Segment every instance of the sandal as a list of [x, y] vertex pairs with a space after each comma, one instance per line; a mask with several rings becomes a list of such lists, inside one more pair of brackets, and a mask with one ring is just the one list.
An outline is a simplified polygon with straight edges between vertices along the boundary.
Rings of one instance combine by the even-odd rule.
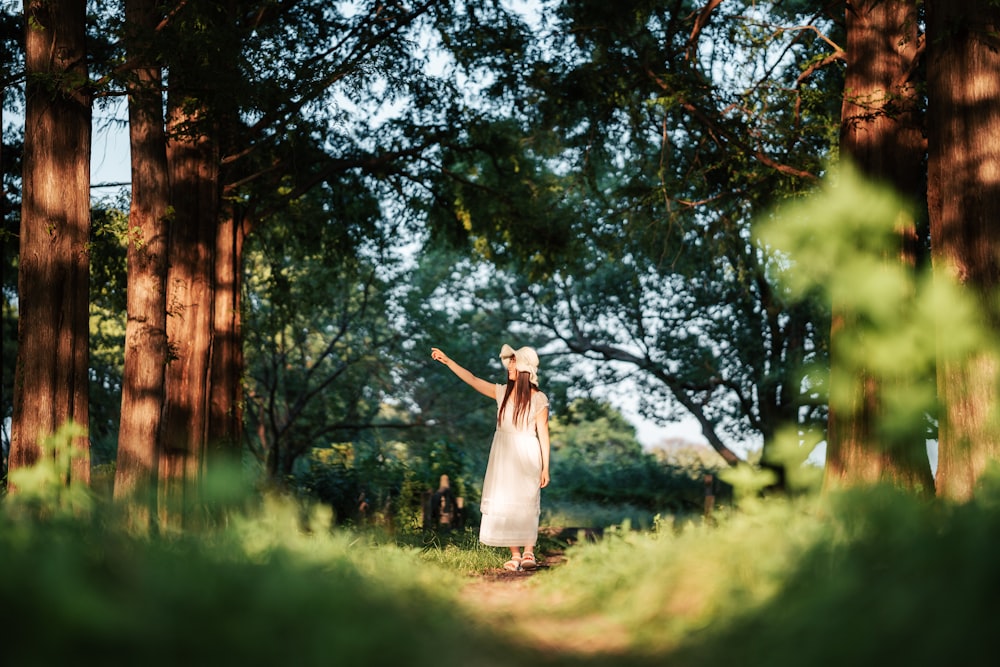
[[528, 552], [523, 555], [521, 562], [521, 569], [527, 570], [531, 570], [537, 568], [537, 563], [533, 553]]
[[503, 564], [503, 569], [509, 571], [520, 571], [522, 559], [513, 557]]

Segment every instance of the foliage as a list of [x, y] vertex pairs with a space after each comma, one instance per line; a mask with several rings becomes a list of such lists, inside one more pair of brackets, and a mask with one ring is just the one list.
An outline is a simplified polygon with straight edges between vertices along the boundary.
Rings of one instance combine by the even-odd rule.
[[[815, 197], [801, 203], [780, 207], [759, 228], [760, 238], [777, 252], [769, 270], [784, 283], [792, 299], [818, 298], [824, 302], [845, 304], [855, 315], [853, 325], [844, 335], [847, 341], [841, 360], [847, 377], [862, 378], [862, 369], [885, 382], [881, 388], [884, 407], [875, 431], [888, 442], [922, 441], [934, 437], [937, 402], [933, 373], [937, 359], [956, 359], [986, 344], [975, 306], [944, 276], [932, 276], [929, 266], [916, 270], [884, 259], [897, 245], [895, 225], [903, 205], [891, 192], [866, 180], [845, 164], [831, 174]], [[826, 392], [828, 385], [825, 370], [811, 366], [805, 382], [819, 392]], [[841, 405], [849, 403], [847, 395], [838, 398]]]
[[[20, 602], [0, 612], [0, 621], [18, 640], [4, 645], [4, 659], [17, 664], [51, 664], [77, 659], [83, 645], [89, 659], [115, 662], [125, 655], [151, 665], [212, 662], [328, 664], [332, 657], [360, 662], [423, 665], [508, 664], [511, 659], [549, 665], [794, 665], [883, 665], [898, 659], [912, 665], [985, 664], [992, 657], [993, 591], [1000, 582], [992, 555], [1000, 546], [1000, 469], [994, 466], [978, 487], [977, 500], [962, 505], [922, 499], [887, 488], [864, 488], [808, 499], [747, 502], [713, 526], [697, 521], [658, 522], [654, 530], [639, 532], [624, 526], [606, 529], [602, 540], [571, 546], [565, 564], [537, 574], [517, 587], [519, 613], [504, 622], [502, 633], [475, 620], [487, 602], [461, 593], [468, 574], [495, 569], [503, 553], [477, 544], [471, 531], [430, 539], [381, 531], [327, 530], [332, 515], [318, 507], [309, 513], [276, 496], [246, 497], [244, 487], [226, 487], [205, 495], [219, 503], [206, 515], [226, 518], [181, 535], [138, 537], [119, 530], [113, 505], [65, 503], [57, 479], [18, 474], [19, 493], [0, 504], [0, 597]], [[613, 656], [580, 656], [580, 646], [593, 646], [594, 624], [623, 637]], [[529, 629], [545, 622], [544, 642]]]
[[13, 500], [6, 501], [6, 508], [9, 517], [24, 520], [30, 527], [32, 520], [71, 520], [75, 518], [88, 519], [93, 509], [94, 498], [88, 486], [71, 478], [72, 461], [82, 454], [75, 449], [74, 440], [86, 434], [86, 430], [77, 424], [67, 423], [41, 443], [39, 458], [34, 465], [16, 469], [9, 474], [11, 484], [19, 489]]
[[[830, 55], [823, 31], [837, 28], [822, 11], [802, 18], [791, 4], [766, 15], [753, 3], [699, 15], [708, 20], [694, 28], [699, 12], [678, 15], [671, 5], [639, 1], [605, 7], [599, 3], [551, 2], [539, 9], [537, 44], [523, 52], [530, 75], [509, 89], [494, 85], [479, 103], [483, 112], [470, 122], [468, 149], [445, 154], [451, 178], [440, 184], [453, 208], [430, 217], [432, 243], [452, 242], [501, 271], [491, 283], [477, 279], [489, 271], [475, 264], [466, 275], [482, 308], [508, 314], [551, 342], [550, 349], [577, 357], [576, 385], [635, 383], [644, 416], [663, 423], [685, 412], [697, 418], [709, 443], [735, 464], [730, 445], [751, 440], [769, 449], [775, 434], [788, 423], [808, 430], [826, 422], [825, 407], [798, 382], [802, 364], [825, 363], [826, 315], [812, 302], [787, 302], [767, 274], [768, 253], [751, 240], [755, 217], [778, 201], [803, 195], [822, 170], [835, 141], [840, 106], [836, 97], [822, 92], [838, 88], [839, 69], [810, 66]], [[491, 113], [496, 88], [522, 103]], [[799, 29], [805, 17], [816, 30]]]
[[[708, 632], [712, 637], [686, 653], [702, 653], [692, 664], [716, 664], [719, 645], [739, 645], [748, 664], [801, 665], [883, 664], [890, 659], [920, 666], [958, 660], [972, 664], [986, 664], [995, 653], [990, 636], [992, 591], [997, 582], [996, 568], [987, 556], [997, 548], [996, 468], [991, 479], [980, 487], [981, 501], [963, 505], [925, 504], [899, 492], [882, 489], [868, 489], [835, 498], [831, 509], [834, 521], [829, 534], [800, 556], [792, 573], [783, 578], [779, 592], [761, 608], [740, 615], [728, 628]], [[783, 646], [787, 649], [775, 657], [770, 646]]]
[[[686, 469], [660, 460], [654, 453], [644, 451], [635, 436], [635, 430], [616, 409], [606, 403], [580, 397], [570, 403], [565, 412], [550, 418], [552, 483], [544, 491], [545, 499], [561, 504], [629, 505], [648, 513], [687, 511], [700, 508], [703, 501], [701, 477], [705, 470], [701, 467]], [[602, 527], [606, 524], [584, 524], [593, 527]]]
[[91, 446], [92, 466], [97, 467], [115, 461], [116, 457], [120, 412], [126, 318], [126, 248], [128, 203], [124, 201], [103, 201], [93, 204], [91, 218], [90, 347], [90, 412], [89, 431]]
[[[31, 523], [0, 515], [0, 545], [6, 563], [0, 575], [0, 595], [20, 603], [1, 612], [4, 627], [19, 638], [4, 645], [4, 660], [15, 664], [53, 664], [79, 658], [79, 650], [86, 650], [88, 661], [117, 662], [124, 656], [150, 665], [201, 664], [236, 661], [250, 665], [266, 665], [290, 660], [303, 665], [329, 664], [332, 658], [366, 664], [499, 664], [504, 644], [466, 625], [449, 604], [447, 590], [459, 584], [453, 573], [424, 564], [415, 551], [371, 545], [349, 533], [303, 535], [296, 527], [294, 509], [269, 502], [260, 515], [235, 519], [226, 534], [177, 537], [173, 539], [138, 539], [119, 532], [100, 521]], [[31, 570], [41, 576], [22, 576]]]
[[592, 501], [587, 502], [561, 500], [554, 494], [543, 492], [543, 496], [540, 520], [543, 536], [554, 532], [553, 539], [564, 546], [579, 539], [579, 532], [598, 534], [610, 527], [627, 525], [640, 530], [649, 530], [656, 524], [658, 516], [662, 516], [661, 512], [629, 504]]
[[419, 525], [419, 497], [412, 497], [412, 474], [405, 462], [384, 456], [367, 454], [356, 458], [352, 444], [345, 444], [326, 449], [315, 449], [298, 467], [293, 477], [294, 487], [305, 503], [319, 502], [332, 509], [334, 523], [363, 524], [369, 520], [380, 524], [397, 523]]
[[701, 479], [704, 469], [685, 469], [663, 462], [653, 453], [644, 451], [635, 436], [635, 430], [616, 409], [606, 403], [580, 397], [569, 404], [565, 412], [550, 419], [552, 483], [545, 491], [545, 497], [557, 502], [590, 503], [601, 505], [629, 505], [650, 513], [698, 510], [702, 506], [704, 494]]
[[631, 462], [643, 458], [642, 446], [636, 438], [635, 428], [626, 420], [622, 414], [608, 403], [589, 398], [579, 398], [572, 401], [563, 412], [556, 415], [550, 420], [550, 432], [554, 451], [595, 464]]
[[[352, 439], [372, 426], [392, 385], [390, 374], [400, 340], [389, 299], [394, 267], [381, 238], [365, 238], [380, 232], [373, 229], [359, 235], [358, 226], [373, 225], [379, 211], [369, 197], [328, 212], [323, 201], [309, 195], [249, 240], [245, 273], [245, 322], [247, 418], [251, 451], [266, 465], [265, 469], [272, 482], [283, 483], [299, 457], [318, 447]], [[307, 223], [313, 226], [308, 236], [301, 233]]]
[[996, 569], [987, 555], [997, 549], [997, 468], [980, 489], [980, 501], [964, 505], [927, 502], [888, 488], [857, 489], [849, 493], [792, 502], [770, 500], [726, 517], [717, 529], [695, 524], [648, 533], [606, 531], [603, 541], [577, 545], [568, 552], [569, 564], [551, 573], [538, 593], [544, 594], [549, 614], [570, 619], [600, 612], [626, 633], [634, 655], [656, 656], [681, 665], [877, 665], [896, 660], [921, 666], [956, 661], [983, 664], [991, 654], [992, 588], [996, 583]]
[[703, 505], [704, 491], [700, 475], [658, 462], [652, 454], [644, 454], [640, 459], [618, 463], [590, 464], [583, 460], [571, 458], [566, 461], [554, 455], [551, 466], [559, 472], [545, 492], [546, 497], [558, 501], [589, 502], [605, 505], [627, 504], [651, 512], [679, 512], [697, 510]]

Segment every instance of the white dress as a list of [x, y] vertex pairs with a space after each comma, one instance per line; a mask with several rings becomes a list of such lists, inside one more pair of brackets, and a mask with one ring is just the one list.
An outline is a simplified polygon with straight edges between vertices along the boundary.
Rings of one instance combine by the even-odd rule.
[[[511, 397], [493, 439], [484, 481], [480, 508], [482, 515], [479, 540], [485, 545], [508, 547], [534, 544], [537, 538], [540, 508], [540, 485], [542, 465], [541, 448], [536, 429], [535, 419], [539, 412], [548, 407], [548, 400], [544, 393], [537, 391], [533, 393], [526, 421], [515, 425], [513, 421], [514, 405]], [[498, 411], [507, 386], [498, 384], [495, 391]]]

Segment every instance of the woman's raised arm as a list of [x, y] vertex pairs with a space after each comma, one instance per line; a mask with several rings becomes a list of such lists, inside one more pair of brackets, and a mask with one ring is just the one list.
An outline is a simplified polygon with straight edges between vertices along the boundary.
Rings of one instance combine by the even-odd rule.
[[490, 398], [495, 400], [495, 385], [476, 376], [448, 357], [444, 352], [437, 348], [432, 348], [432, 359], [440, 362], [447, 366], [455, 375], [468, 384], [480, 393]]

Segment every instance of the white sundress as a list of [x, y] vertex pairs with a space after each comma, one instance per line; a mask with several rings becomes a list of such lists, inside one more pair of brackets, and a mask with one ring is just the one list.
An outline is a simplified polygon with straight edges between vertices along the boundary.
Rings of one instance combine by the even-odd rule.
[[[485, 476], [480, 507], [482, 518], [480, 529], [480, 542], [487, 545], [503, 547], [533, 545], [537, 538], [540, 508], [540, 483], [542, 466], [541, 449], [536, 430], [535, 419], [539, 412], [548, 407], [548, 400], [544, 393], [537, 391], [533, 393], [526, 421], [515, 425], [513, 421], [513, 397], [509, 399], [501, 422], [494, 435]], [[495, 391], [498, 412], [507, 386], [498, 384]]]

